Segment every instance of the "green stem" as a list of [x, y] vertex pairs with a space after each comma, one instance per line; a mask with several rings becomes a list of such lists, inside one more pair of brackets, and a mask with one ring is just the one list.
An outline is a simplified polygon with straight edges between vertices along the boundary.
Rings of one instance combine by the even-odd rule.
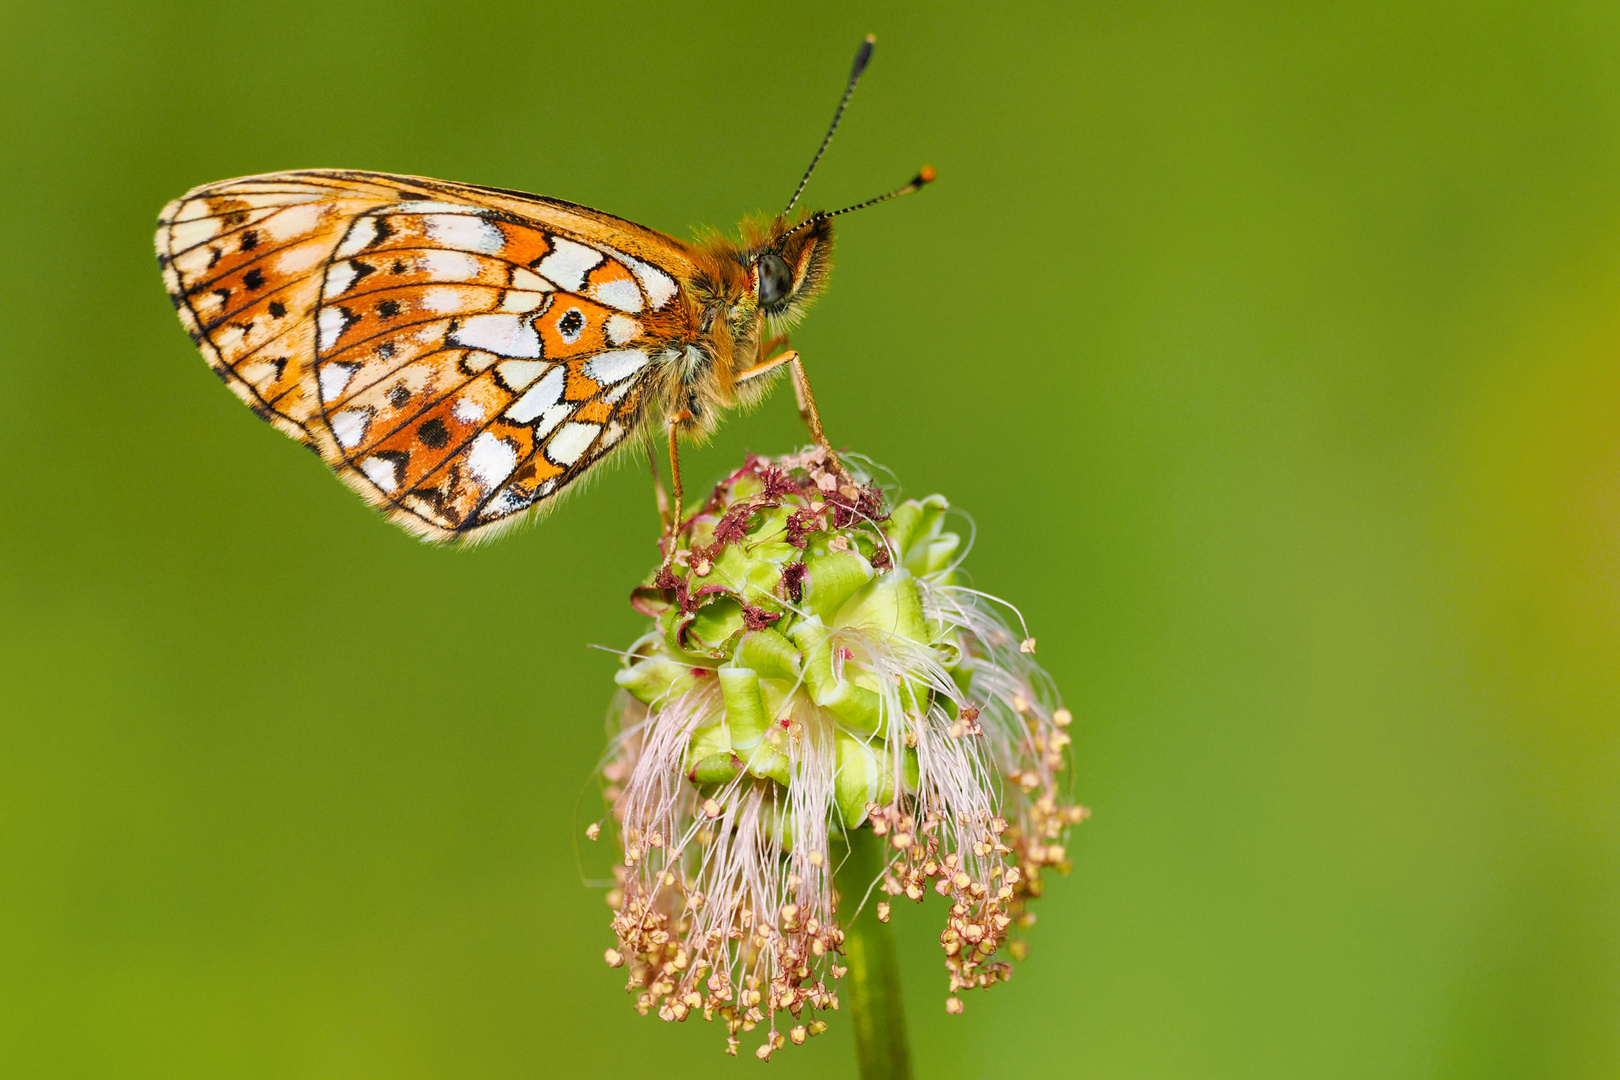
[[[890, 927], [877, 918], [877, 901], [886, 897], [875, 888], [868, 897], [868, 889], [883, 872], [888, 846], [868, 828], [852, 830], [852, 838], [835, 878], [846, 931], [844, 945], [848, 971], [841, 983], [849, 992], [859, 1070], [862, 1080], [908, 1080], [912, 1077], [896, 951]], [[847, 918], [865, 896], [867, 901], [857, 918]]]

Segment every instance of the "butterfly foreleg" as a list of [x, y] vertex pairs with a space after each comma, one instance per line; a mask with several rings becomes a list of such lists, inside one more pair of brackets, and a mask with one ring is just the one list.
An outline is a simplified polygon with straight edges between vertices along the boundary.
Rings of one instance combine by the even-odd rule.
[[[841, 473], [845, 471], [826, 437], [799, 352], [789, 350], [756, 364], [738, 374], [736, 381], [740, 383], [769, 373], [784, 365], [790, 368], [796, 398], [801, 418], [808, 428], [815, 444], [823, 450], [836, 470]], [[776, 344], [774, 339], [768, 346]], [[775, 340], [786, 341], [784, 337]]]
[[795, 363], [798, 358], [797, 352], [790, 350], [755, 364], [739, 373], [736, 377], [736, 382], [740, 383], [748, 381], [770, 373], [787, 364]]
[[826, 437], [803, 364], [796, 352], [791, 352], [787, 355], [801, 418], [808, 428], [813, 440], [825, 453], [834, 470], [847, 476], [846, 471]]

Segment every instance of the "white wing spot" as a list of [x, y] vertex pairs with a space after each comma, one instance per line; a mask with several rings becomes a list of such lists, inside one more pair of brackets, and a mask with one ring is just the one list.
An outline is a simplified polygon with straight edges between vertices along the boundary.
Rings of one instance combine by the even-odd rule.
[[552, 251], [540, 261], [536, 268], [542, 275], [565, 290], [577, 292], [583, 289], [586, 273], [601, 262], [604, 257], [602, 253], [594, 249], [560, 237], [551, 237]]
[[169, 227], [171, 250], [177, 250], [192, 247], [212, 238], [218, 231], [222, 219], [214, 217], [175, 223]]
[[389, 208], [391, 213], [406, 214], [428, 214], [449, 213], [467, 215], [474, 215], [481, 212], [478, 208], [466, 205], [436, 201], [415, 200], [417, 201], [402, 201]]
[[602, 426], [593, 423], [569, 422], [563, 425], [546, 445], [546, 456], [554, 463], [561, 465], [573, 465], [580, 457], [594, 442]]
[[583, 367], [584, 374], [597, 382], [605, 385], [619, 382], [645, 366], [649, 359], [646, 353], [636, 350], [618, 350], [598, 354], [587, 361]]
[[674, 279], [662, 270], [627, 255], [615, 253], [617, 258], [630, 268], [646, 292], [654, 310], [661, 309], [677, 294], [678, 289]]
[[239, 368], [235, 369], [237, 375], [249, 383], [257, 386], [274, 378], [277, 372], [277, 365], [269, 361], [256, 361], [245, 364]]
[[371, 455], [360, 463], [360, 469], [375, 485], [386, 493], [392, 494], [398, 488], [400, 467], [398, 462]]
[[514, 393], [523, 391], [543, 374], [549, 365], [545, 361], [529, 360], [506, 360], [497, 366], [496, 371], [502, 381]]
[[517, 457], [514, 446], [487, 431], [479, 434], [473, 441], [467, 453], [468, 468], [484, 490], [489, 490], [500, 484], [515, 470]]
[[425, 218], [428, 236], [452, 248], [486, 254], [494, 254], [501, 251], [505, 243], [505, 238], [499, 229], [489, 221], [469, 213], [431, 215]]
[[378, 228], [375, 216], [366, 215], [356, 220], [339, 246], [334, 253], [334, 259], [347, 258], [363, 250], [378, 239]]
[[368, 408], [360, 408], [341, 411], [330, 418], [331, 429], [340, 446], [346, 449], [351, 449], [360, 444], [363, 439], [372, 415], [372, 410]]
[[435, 313], [440, 314], [462, 310], [467, 306], [463, 290], [448, 285], [424, 290], [421, 296], [420, 304], [423, 309]]
[[550, 291], [554, 288], [553, 284], [525, 267], [514, 267], [511, 277], [511, 284], [512, 288], [534, 291]]
[[572, 402], [559, 402], [546, 409], [541, 415], [533, 430], [535, 439], [542, 439], [552, 431], [560, 423], [573, 413], [576, 407]]
[[327, 272], [323, 298], [329, 300], [339, 296], [346, 292], [354, 282], [358, 272], [352, 261], [345, 261], [331, 266]]
[[449, 336], [450, 344], [466, 347], [483, 349], [502, 356], [535, 359], [542, 355], [540, 338], [533, 328], [520, 316], [505, 314], [484, 314], [469, 317], [461, 322]]
[[[170, 266], [177, 271], [182, 281], [193, 281], [207, 273], [209, 263], [213, 260], [216, 249], [213, 245], [201, 245], [188, 251], [173, 256]], [[288, 249], [296, 252], [298, 248]]]
[[514, 313], [529, 313], [540, 307], [548, 298], [548, 294], [542, 292], [520, 291], [513, 290], [508, 292], [503, 299], [501, 306], [502, 311]]
[[275, 272], [286, 277], [296, 277], [317, 265], [324, 255], [320, 244], [300, 244], [287, 249], [275, 258]]
[[608, 342], [614, 346], [622, 345], [640, 336], [643, 328], [639, 322], [624, 315], [615, 314], [609, 317], [605, 325], [605, 335]]
[[352, 321], [352, 315], [344, 308], [333, 306], [321, 308], [318, 320], [318, 348], [322, 353], [330, 350]]
[[480, 264], [476, 258], [462, 251], [444, 250], [430, 250], [421, 255], [419, 261], [421, 269], [435, 279], [451, 281], [463, 281], [477, 278], [480, 270]]
[[593, 287], [589, 295], [600, 302], [625, 312], [634, 313], [639, 312], [643, 306], [641, 292], [633, 281], [620, 278], [598, 284]]
[[565, 369], [559, 365], [508, 407], [504, 414], [512, 423], [523, 424], [529, 423], [560, 401], [565, 385]]
[[532, 504], [532, 499], [525, 497], [516, 490], [508, 487], [492, 500], [482, 513], [481, 518], [487, 521], [505, 517]]
[[484, 405], [469, 397], [464, 396], [457, 399], [453, 407], [453, 414], [456, 420], [464, 424], [478, 424], [487, 416], [487, 411]]
[[360, 364], [345, 362], [330, 362], [321, 366], [319, 373], [319, 387], [322, 402], [332, 402], [341, 396], [346, 387], [360, 367]]
[[320, 222], [323, 210], [319, 203], [306, 203], [276, 212], [260, 223], [259, 228], [274, 243], [283, 243], [313, 231]]

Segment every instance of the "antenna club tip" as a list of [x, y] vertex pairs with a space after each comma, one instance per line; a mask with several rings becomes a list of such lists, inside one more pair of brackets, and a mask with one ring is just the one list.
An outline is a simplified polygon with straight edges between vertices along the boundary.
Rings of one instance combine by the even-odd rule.
[[919, 171], [917, 175], [918, 186], [934, 182], [937, 177], [937, 173], [934, 167], [930, 165], [925, 165]]
[[868, 34], [864, 40], [858, 52], [853, 65], [851, 76], [851, 81], [859, 78], [871, 59], [875, 43], [875, 36]]

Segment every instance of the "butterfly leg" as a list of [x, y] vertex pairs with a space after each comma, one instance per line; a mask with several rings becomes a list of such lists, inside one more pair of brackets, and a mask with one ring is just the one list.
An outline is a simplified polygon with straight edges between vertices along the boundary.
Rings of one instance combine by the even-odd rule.
[[658, 468], [656, 442], [649, 430], [646, 439], [646, 446], [658, 513], [661, 526], [667, 530], [670, 523], [670, 507], [668, 493], [662, 481]]
[[806, 424], [814, 441], [827, 455], [836, 470], [841, 474], [845, 471], [825, 435], [800, 355], [797, 351], [789, 350], [746, 369], [737, 376], [737, 381], [742, 382], [769, 373], [784, 365], [789, 366], [801, 418]]
[[667, 569], [672, 565], [683, 523], [684, 503], [678, 449], [678, 432], [680, 424], [692, 418], [692, 412], [683, 409], [669, 417], [667, 422], [669, 459], [671, 468], [672, 512], [668, 517], [668, 533], [663, 568]]
[[834, 472], [848, 479], [849, 475], [825, 435], [806, 372], [797, 352], [788, 354], [791, 358], [789, 362], [801, 418], [806, 424], [815, 443], [823, 450]]
[[[736, 381], [740, 383], [762, 376], [776, 370], [786, 364], [792, 364], [797, 362], [799, 353], [790, 350], [760, 362], [740, 372], [736, 377]], [[798, 392], [796, 388], [796, 397]]]
[[794, 352], [789, 354], [789, 362], [801, 418], [808, 428], [812, 437], [816, 444], [832, 455], [832, 450], [823, 429], [806, 373], [798, 354]]

